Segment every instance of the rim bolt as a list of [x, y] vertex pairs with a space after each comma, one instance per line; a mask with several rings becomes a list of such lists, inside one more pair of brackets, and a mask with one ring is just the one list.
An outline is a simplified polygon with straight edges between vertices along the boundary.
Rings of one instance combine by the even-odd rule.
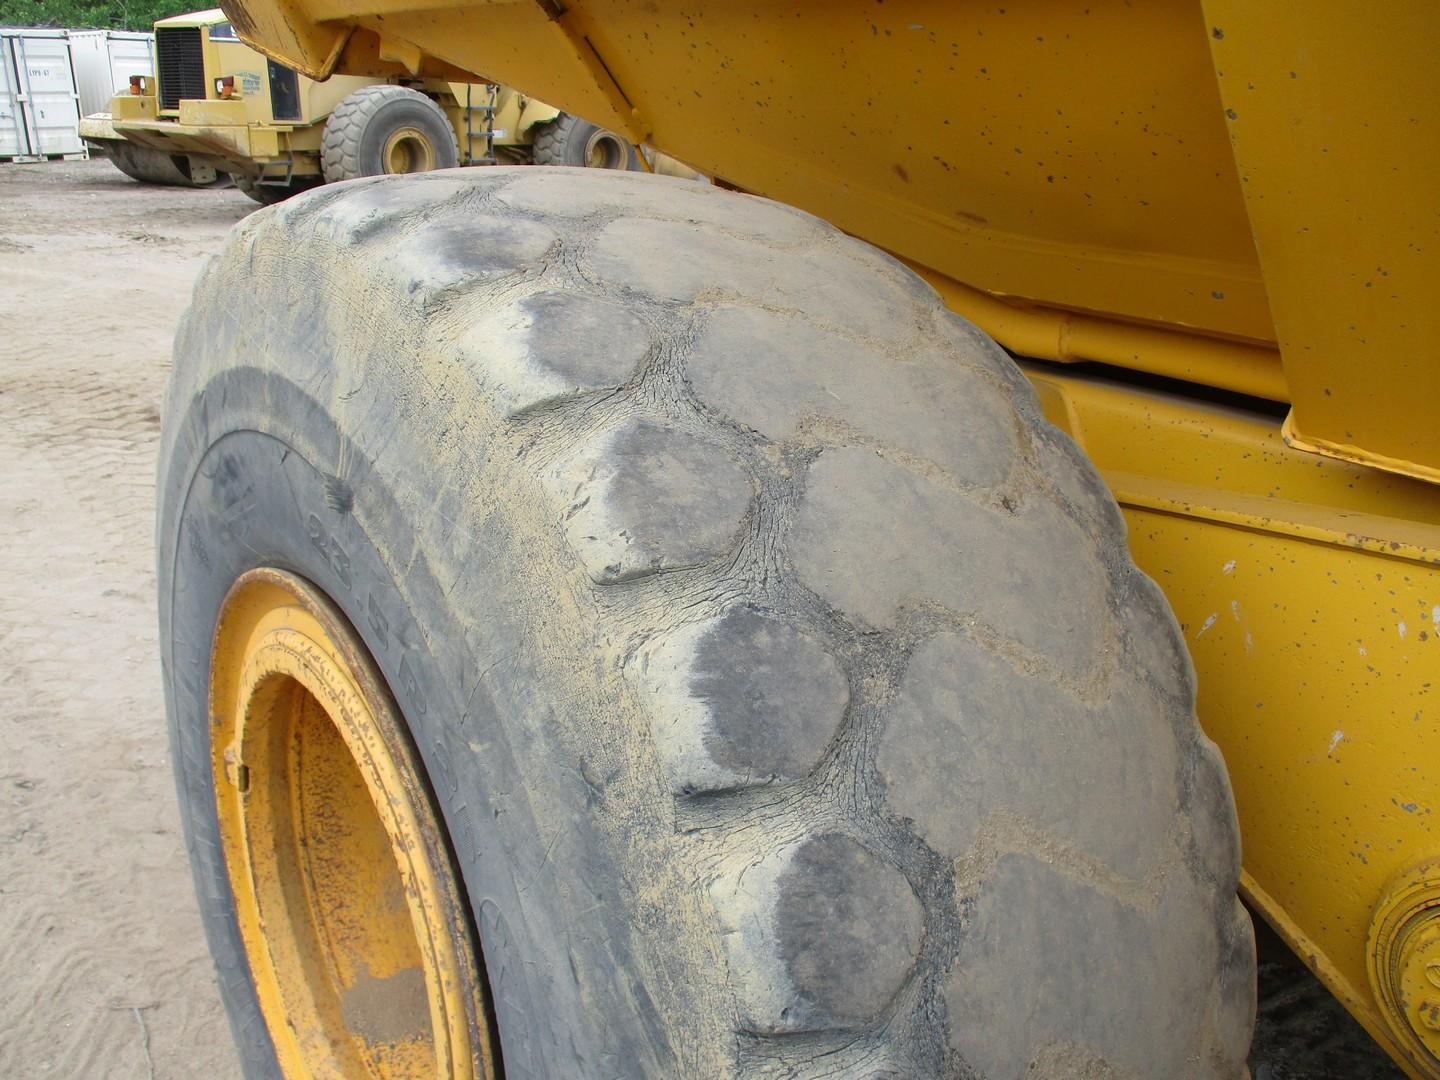
[[1418, 1010], [1418, 1019], [1425, 1027], [1435, 1031], [1440, 1031], [1440, 1001], [1427, 1000], [1421, 1003]]

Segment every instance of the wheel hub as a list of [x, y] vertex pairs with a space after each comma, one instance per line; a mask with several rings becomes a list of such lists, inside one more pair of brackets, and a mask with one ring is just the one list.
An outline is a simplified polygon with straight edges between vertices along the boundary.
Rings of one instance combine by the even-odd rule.
[[625, 168], [626, 152], [624, 144], [612, 133], [603, 129], [593, 133], [587, 141], [585, 149], [585, 166], [590, 168], [621, 169]]
[[1386, 1023], [1411, 1056], [1430, 1070], [1440, 1071], [1440, 860], [1430, 860], [1411, 869], [1395, 880], [1376, 909], [1370, 930], [1369, 969], [1372, 986]]
[[386, 174], [405, 174], [432, 171], [436, 165], [435, 153], [432, 144], [423, 132], [416, 128], [407, 126], [396, 131], [387, 139], [382, 151], [382, 160]]

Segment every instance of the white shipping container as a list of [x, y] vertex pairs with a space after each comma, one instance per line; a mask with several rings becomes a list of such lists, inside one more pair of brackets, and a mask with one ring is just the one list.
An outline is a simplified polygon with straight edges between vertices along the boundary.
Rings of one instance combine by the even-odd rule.
[[128, 90], [130, 77], [136, 75], [154, 75], [153, 34], [134, 31], [96, 30], [69, 30], [68, 35], [82, 116], [109, 111], [111, 97]]
[[13, 56], [8, 38], [0, 37], [0, 161], [28, 155], [29, 143], [22, 114]]
[[0, 29], [0, 113], [0, 159], [36, 160], [51, 156], [84, 156], [85, 149], [78, 132], [80, 115], [69, 46], [65, 31]]

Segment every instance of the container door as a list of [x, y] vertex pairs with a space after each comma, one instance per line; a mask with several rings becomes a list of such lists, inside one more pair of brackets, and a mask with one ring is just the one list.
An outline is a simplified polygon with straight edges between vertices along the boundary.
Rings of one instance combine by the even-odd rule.
[[37, 155], [84, 154], [84, 147], [79, 135], [79, 110], [68, 44], [64, 37], [57, 35], [16, 36], [15, 40], [17, 68], [26, 97], [24, 113], [30, 136], [31, 152]]
[[111, 33], [109, 40], [109, 59], [112, 96], [128, 90], [130, 77], [138, 75], [153, 76], [155, 69], [153, 51], [153, 34], [125, 34]]
[[14, 51], [15, 38], [10, 35], [0, 35], [0, 160], [26, 156], [30, 153], [29, 142], [22, 114], [22, 107]]
[[113, 91], [110, 87], [110, 75], [106, 43], [107, 31], [72, 31], [67, 32], [76, 87], [79, 97], [81, 115], [107, 111]]

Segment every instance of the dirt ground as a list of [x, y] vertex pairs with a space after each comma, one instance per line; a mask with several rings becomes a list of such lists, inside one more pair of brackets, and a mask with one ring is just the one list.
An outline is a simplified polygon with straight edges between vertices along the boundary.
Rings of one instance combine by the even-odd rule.
[[241, 193], [141, 186], [102, 161], [0, 166], [0, 576], [0, 982], [0, 1077], [231, 1077], [239, 1074], [196, 910], [179, 828], [167, 750], [158, 661], [153, 552], [153, 487], [159, 411], [173, 331], [199, 267], [230, 227], [256, 206]]
[[[0, 567], [0, 1060], [0, 1077], [226, 1078], [239, 1074], [192, 896], [170, 776], [157, 651], [152, 552], [154, 459], [172, 332], [205, 257], [255, 204], [235, 190], [199, 191], [138, 185], [102, 161], [0, 167]], [[1256, 1080], [1398, 1080], [1400, 1074], [1310, 976], [1273, 962], [1262, 967], [1262, 1011], [1251, 1065]]]

